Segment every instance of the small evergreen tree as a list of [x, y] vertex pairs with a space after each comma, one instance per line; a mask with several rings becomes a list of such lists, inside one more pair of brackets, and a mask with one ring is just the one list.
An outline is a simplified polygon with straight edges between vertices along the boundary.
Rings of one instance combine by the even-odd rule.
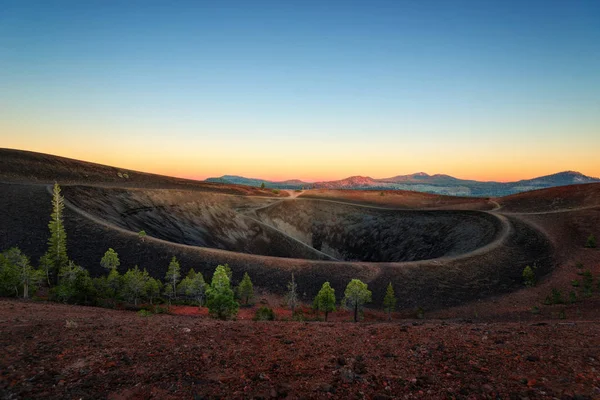
[[117, 251], [116, 253], [112, 248], [109, 248], [105, 253], [100, 262], [101, 266], [107, 270], [110, 271], [119, 267], [120, 263], [118, 255]]
[[335, 305], [336, 301], [335, 296], [335, 290], [331, 287], [329, 282], [325, 282], [320, 290], [317, 295], [313, 304], [316, 306], [316, 310], [325, 312], [325, 321], [327, 321], [328, 316], [329, 312], [332, 312], [336, 310]]
[[164, 285], [164, 289], [163, 293], [166, 298], [167, 298], [169, 308], [171, 306], [172, 300], [175, 296], [174, 292], [173, 287], [170, 283], [168, 283]]
[[145, 285], [145, 292], [151, 305], [153, 304], [153, 300], [160, 295], [162, 286], [162, 283], [158, 280], [151, 277], [149, 277]]
[[7, 257], [12, 249], [0, 253], [0, 295], [7, 296], [13, 296], [18, 297], [19, 293], [19, 272], [17, 266], [12, 261], [9, 256]]
[[165, 284], [168, 284], [172, 286], [172, 293], [176, 298], [177, 292], [177, 284], [181, 275], [180, 272], [180, 265], [176, 258], [177, 257], [173, 257], [169, 265], [168, 270], [165, 276]]
[[261, 189], [265, 189], [265, 184], [263, 181], [260, 186]]
[[207, 286], [203, 276], [201, 272], [197, 272], [193, 277], [190, 284], [187, 289], [186, 294], [194, 299], [198, 302], [199, 307], [203, 306], [206, 293]]
[[144, 231], [146, 230], [140, 230], [138, 233], [138, 237], [140, 238], [143, 243], [145, 239], [147, 235], [148, 234]]
[[[186, 296], [186, 292], [188, 291], [188, 287], [191, 285], [192, 279], [188, 276], [187, 276], [181, 280], [177, 286], [177, 292], [178, 296]], [[192, 271], [194, 270], [190, 270], [190, 272]]]
[[122, 292], [123, 282], [123, 276], [121, 276], [118, 270], [115, 268], [111, 269], [106, 279], [106, 292], [105, 294], [107, 298], [112, 299], [114, 305], [116, 302]]
[[353, 310], [354, 314], [354, 322], [358, 322], [359, 312], [363, 308], [365, 303], [371, 302], [372, 298], [372, 292], [368, 290], [368, 285], [357, 279], [352, 279], [347, 286], [344, 293], [344, 298], [342, 302], [345, 307]]
[[253, 285], [249, 276], [247, 272], [245, 272], [243, 278], [238, 287], [238, 294], [239, 298], [243, 300], [246, 306], [254, 296]]
[[178, 293], [196, 301], [201, 308], [203, 304], [206, 291], [206, 284], [203, 276], [201, 272], [196, 273], [194, 269], [190, 269], [187, 276], [181, 281], [177, 288]]
[[237, 313], [239, 305], [235, 301], [233, 291], [230, 286], [230, 281], [225, 266], [219, 265], [216, 269], [213, 276], [210, 287], [207, 291], [207, 305], [209, 309], [209, 313], [214, 317], [220, 319], [226, 319], [234, 317]]
[[38, 285], [44, 280], [44, 272], [33, 268], [30, 263], [28, 257], [22, 253], [17, 247], [5, 251], [0, 259], [0, 280], [1, 292], [9, 293], [13, 293], [18, 296], [20, 287], [22, 290], [23, 298], [28, 298], [30, 293], [36, 292]]
[[299, 303], [299, 299], [297, 289], [297, 285], [295, 281], [294, 275], [292, 272], [292, 279], [290, 282], [289, 281], [287, 286], [288, 290], [286, 297], [287, 304], [291, 309], [292, 313], [292, 317], [295, 313], [295, 309]]
[[593, 234], [589, 236], [586, 242], [585, 248], [596, 248], [597, 246], [597, 242], [596, 238]]
[[59, 271], [59, 283], [53, 290], [52, 295], [58, 300], [63, 302], [80, 303], [87, 303], [89, 299], [94, 297], [95, 293], [95, 288], [93, 282], [87, 270], [71, 261]]
[[143, 271], [139, 270], [137, 264], [133, 269], [129, 269], [123, 276], [123, 293], [124, 297], [130, 301], [133, 300], [135, 306], [137, 306], [138, 299], [145, 296], [146, 285], [149, 278], [148, 274], [146, 270]]
[[588, 297], [592, 296], [594, 279], [592, 274], [590, 270], [586, 270], [583, 274], [582, 284], [583, 294], [584, 297]]
[[49, 223], [50, 237], [48, 241], [48, 249], [44, 257], [44, 264], [46, 268], [48, 284], [52, 282], [57, 283], [59, 271], [63, 268], [67, 266], [69, 261], [67, 255], [66, 238], [66, 234], [63, 221], [64, 202], [64, 198], [61, 194], [61, 189], [56, 182], [53, 187], [52, 204], [53, 212], [52, 210], [51, 219]]
[[383, 302], [384, 310], [388, 315], [388, 320], [392, 321], [391, 320], [391, 314], [394, 310], [395, 311], [397, 300], [395, 296], [394, 290], [391, 282], [389, 282]]
[[536, 286], [535, 285], [535, 274], [533, 270], [530, 266], [526, 266], [524, 269], [522, 274], [525, 286], [530, 287]]

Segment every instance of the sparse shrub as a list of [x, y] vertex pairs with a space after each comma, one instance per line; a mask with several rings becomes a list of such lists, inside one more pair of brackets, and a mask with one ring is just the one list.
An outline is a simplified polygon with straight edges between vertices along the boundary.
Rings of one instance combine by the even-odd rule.
[[559, 319], [566, 319], [566, 313], [564, 309], [560, 311], [558, 315]]
[[572, 286], [575, 287], [579, 287], [580, 285], [580, 284], [579, 280], [572, 280], [571, 283]]
[[554, 288], [553, 287], [551, 295], [552, 297], [552, 304], [562, 304], [563, 302], [562, 295], [560, 291], [558, 289]]
[[380, 192], [380, 196], [382, 197], [385, 196], [385, 192]]
[[417, 319], [424, 319], [425, 315], [424, 313], [424, 309], [422, 307], [418, 307], [415, 312], [415, 315]]
[[292, 320], [297, 321], [305, 321], [306, 319], [306, 318], [302, 309], [297, 309], [292, 315]]
[[544, 305], [551, 305], [553, 304], [553, 300], [552, 295], [547, 295], [543, 302]]
[[168, 309], [166, 307], [156, 306], [153, 309], [153, 313], [156, 314], [166, 314], [168, 313]]
[[583, 263], [579, 262], [577, 262], [575, 266], [578, 269], [583, 269], [584, 267]]
[[541, 311], [539, 307], [535, 306], [529, 311], [533, 314], [536, 315], [541, 313]]
[[129, 177], [128, 173], [123, 173], [123, 177], [126, 179], [130, 178]]
[[577, 302], [577, 296], [575, 291], [570, 291], [569, 296], [569, 303], [572, 303], [570, 304]]
[[270, 308], [266, 306], [261, 306], [263, 307], [258, 308], [253, 319], [256, 321], [271, 321], [275, 320], [275, 316], [274, 311]]
[[525, 286], [530, 287], [536, 286], [535, 285], [535, 274], [533, 270], [530, 266], [526, 266], [524, 269], [522, 274]]
[[585, 297], [589, 297], [592, 295], [594, 278], [590, 270], [586, 270], [583, 274], [583, 294]]
[[272, 189], [272, 193], [277, 195], [278, 194], [280, 193], [280, 190], [278, 189]]
[[123, 178], [123, 174], [120, 172], [118, 172], [117, 175], [119, 178]]
[[303, 191], [300, 189], [295, 189], [294, 191], [298, 193]]
[[588, 238], [585, 245], [586, 248], [596, 248], [597, 246], [597, 242], [596, 238], [592, 233]]
[[148, 234], [144, 231], [146, 230], [140, 230], [138, 233], [138, 237], [143, 243], [145, 239], [147, 235]]
[[138, 315], [141, 317], [149, 317], [153, 315], [152, 311], [146, 310], [147, 309], [142, 309], [138, 311]]

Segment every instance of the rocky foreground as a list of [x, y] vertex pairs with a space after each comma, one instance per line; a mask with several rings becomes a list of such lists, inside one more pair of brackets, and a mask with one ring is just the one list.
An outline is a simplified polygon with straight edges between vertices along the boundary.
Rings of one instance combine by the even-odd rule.
[[407, 398], [523, 399], [527, 398], [592, 399], [600, 397], [600, 326], [598, 322], [551, 320], [544, 322], [510, 322], [474, 323], [467, 321], [421, 321], [401, 320], [390, 323], [258, 322], [248, 321], [222, 322], [196, 316], [166, 315], [140, 316], [134, 312], [0, 299], [0, 393], [4, 399], [30, 398], [65, 399], [77, 398], [146, 399], [194, 398], [199, 399], [232, 398], [361, 398], [376, 399]]

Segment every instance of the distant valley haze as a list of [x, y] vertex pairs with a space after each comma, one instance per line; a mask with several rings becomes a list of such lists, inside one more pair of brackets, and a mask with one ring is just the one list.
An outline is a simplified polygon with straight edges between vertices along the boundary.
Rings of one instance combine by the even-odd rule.
[[273, 181], [249, 178], [238, 176], [224, 176], [216, 178], [209, 178], [205, 181], [255, 186], [260, 187], [263, 183], [266, 188], [283, 189], [343, 189], [366, 190], [404, 190], [458, 196], [498, 197], [527, 191], [560, 186], [600, 182], [598, 178], [590, 177], [574, 171], [565, 171], [560, 173], [512, 182], [499, 182], [458, 179], [449, 175], [439, 174], [431, 175], [421, 172], [408, 175], [401, 175], [388, 178], [379, 179], [363, 176], [353, 176], [345, 179], [333, 181], [305, 182], [295, 179], [283, 181]]

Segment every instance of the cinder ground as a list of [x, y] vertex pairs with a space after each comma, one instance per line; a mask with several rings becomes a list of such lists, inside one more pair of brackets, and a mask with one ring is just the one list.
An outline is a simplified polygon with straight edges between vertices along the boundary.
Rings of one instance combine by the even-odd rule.
[[200, 317], [160, 315], [143, 318], [132, 312], [63, 305], [0, 300], [0, 344], [4, 352], [0, 362], [0, 394], [5, 398], [78, 399], [83, 398], [136, 399], [222, 398], [245, 399], [289, 398], [390, 399], [394, 398], [453, 399], [594, 399], [600, 396], [599, 367], [600, 327], [597, 322], [552, 320], [533, 322], [470, 322], [431, 320], [423, 321], [401, 320], [390, 323], [312, 322], [217, 322]]

